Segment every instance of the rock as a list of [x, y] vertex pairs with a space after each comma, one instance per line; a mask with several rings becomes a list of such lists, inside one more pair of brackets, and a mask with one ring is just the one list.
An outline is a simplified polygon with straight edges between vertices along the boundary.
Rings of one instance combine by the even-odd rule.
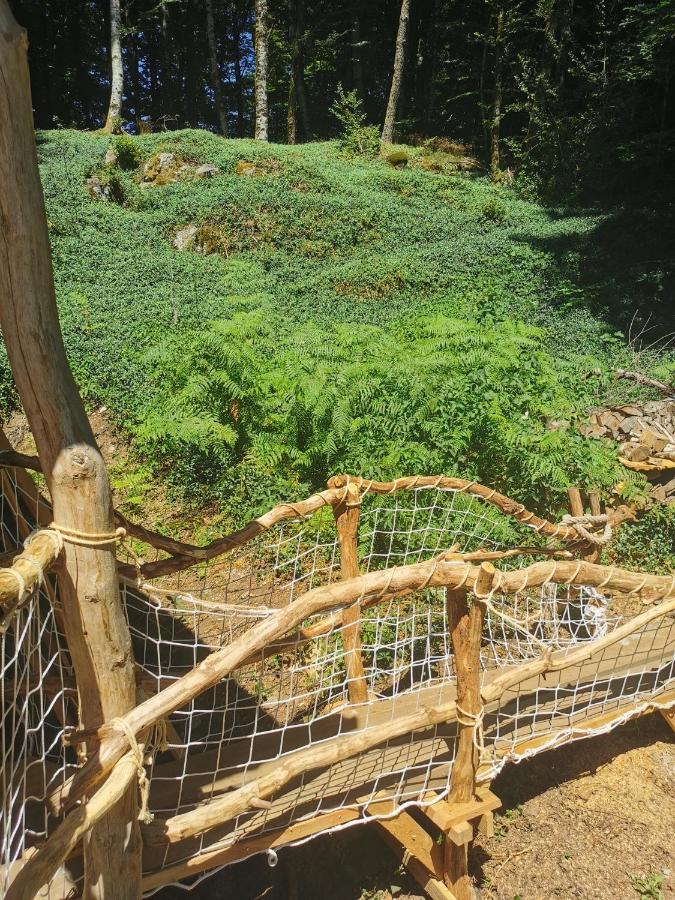
[[236, 165], [236, 170], [237, 174], [250, 177], [257, 175], [257, 168], [254, 163], [243, 160], [239, 160]]
[[633, 416], [629, 416], [624, 419], [620, 423], [618, 427], [620, 432], [626, 434], [630, 434], [639, 424], [637, 417]]
[[646, 427], [641, 436], [641, 442], [652, 450], [657, 452], [663, 450], [669, 443], [668, 438]]
[[94, 199], [105, 200], [109, 199], [110, 191], [108, 186], [103, 184], [98, 176], [94, 175], [85, 180], [85, 187], [90, 195]]
[[220, 170], [216, 166], [209, 164], [201, 164], [195, 171], [195, 176], [198, 178], [209, 178], [218, 175]]
[[639, 444], [625, 444], [620, 447], [620, 454], [627, 459], [634, 462], [641, 462], [647, 460], [650, 455], [649, 449]]
[[109, 166], [115, 165], [117, 163], [118, 159], [115, 149], [112, 146], [108, 148], [104, 157], [104, 165]]
[[197, 230], [197, 226], [192, 224], [179, 230], [174, 237], [173, 245], [177, 250], [182, 251], [190, 249], [193, 243]]

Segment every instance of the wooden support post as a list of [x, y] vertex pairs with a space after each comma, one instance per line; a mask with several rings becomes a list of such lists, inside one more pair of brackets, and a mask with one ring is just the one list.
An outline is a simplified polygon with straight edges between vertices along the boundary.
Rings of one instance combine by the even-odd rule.
[[[469, 605], [467, 593], [464, 589], [455, 590], [446, 591], [446, 606], [448, 626], [452, 642], [457, 683], [457, 707], [458, 729], [457, 751], [452, 770], [450, 803], [466, 803], [474, 799], [476, 792], [476, 773], [480, 763], [477, 743], [483, 706], [480, 687], [480, 651], [485, 611], [484, 604], [474, 601]], [[471, 900], [474, 894], [468, 870], [468, 842], [459, 845], [448, 836], [444, 843], [444, 878], [446, 884], [458, 900]], [[473, 591], [480, 597], [489, 591], [495, 575], [494, 566], [486, 562], [481, 565]]]
[[567, 489], [570, 512], [575, 517], [584, 515], [584, 509], [580, 490], [575, 487], [570, 487]]
[[[360, 491], [355, 485], [348, 483], [345, 489], [345, 497], [333, 507], [340, 552], [341, 578], [348, 579], [359, 576], [358, 547], [358, 531], [360, 512]], [[345, 651], [345, 657], [349, 699], [353, 703], [362, 703], [367, 701], [368, 697], [367, 683], [363, 663], [359, 625], [361, 614], [361, 604], [357, 602], [344, 609], [342, 616], [342, 633]]]
[[[46, 217], [36, 155], [26, 49], [26, 33], [14, 21], [7, 0], [0, 0], [0, 258], [0, 321], [15, 382], [32, 431], [52, 499], [54, 520], [62, 527], [83, 535], [110, 535], [115, 532], [109, 484], [106, 471], [67, 361], [57, 313]], [[88, 543], [85, 537], [82, 543], [67, 542], [64, 549], [65, 564], [59, 573], [59, 588], [68, 645], [73, 662], [79, 692], [81, 724], [86, 728], [96, 727], [135, 706], [135, 684], [131, 641], [119, 594], [114, 541]], [[137, 816], [137, 788], [133, 784], [93, 827], [85, 839], [85, 881], [82, 895], [88, 900], [132, 900], [140, 895], [141, 847]]]
[[601, 509], [600, 496], [598, 491], [593, 490], [588, 493], [590, 511], [592, 515], [600, 515], [602, 511]]

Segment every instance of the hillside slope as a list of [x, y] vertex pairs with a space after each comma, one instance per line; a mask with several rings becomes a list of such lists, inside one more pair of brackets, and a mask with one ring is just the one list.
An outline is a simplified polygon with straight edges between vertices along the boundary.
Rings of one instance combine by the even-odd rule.
[[[59, 308], [69, 356], [84, 395], [112, 410], [153, 464], [167, 465], [176, 483], [237, 503], [243, 515], [287, 493], [319, 485], [339, 468], [381, 478], [411, 472], [458, 472], [507, 488], [525, 501], [555, 509], [569, 482], [610, 488], [619, 476], [611, 445], [584, 440], [570, 424], [577, 413], [603, 397], [611, 369], [631, 356], [609, 321], [586, 310], [601, 307], [602, 287], [585, 273], [584, 248], [604, 221], [597, 215], [564, 215], [523, 200], [483, 178], [459, 174], [451, 157], [409, 149], [406, 166], [395, 168], [386, 161], [346, 158], [333, 143], [292, 147], [223, 139], [207, 132], [187, 131], [123, 139], [117, 164], [104, 166], [108, 137], [62, 130], [39, 134], [38, 147], [52, 243]], [[161, 152], [174, 152], [177, 165], [211, 163], [220, 171], [213, 177], [142, 185], [143, 164]], [[93, 172], [109, 187], [110, 200], [91, 198], [84, 183]], [[174, 237], [189, 225], [192, 247], [177, 251]]]

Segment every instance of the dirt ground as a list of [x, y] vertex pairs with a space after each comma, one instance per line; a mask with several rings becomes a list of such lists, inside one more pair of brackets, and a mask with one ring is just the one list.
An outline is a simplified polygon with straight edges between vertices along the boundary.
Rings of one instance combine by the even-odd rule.
[[[495, 838], [476, 840], [470, 855], [471, 870], [480, 900], [547, 900], [551, 898], [584, 898], [588, 900], [675, 900], [675, 737], [660, 715], [649, 715], [607, 734], [576, 743], [506, 768], [493, 783], [492, 790], [503, 800], [503, 807], [495, 822]], [[278, 865], [272, 869], [260, 855], [207, 878], [189, 894], [174, 888], [161, 892], [161, 900], [233, 898], [248, 900], [413, 900], [424, 896], [379, 837], [375, 826], [359, 826], [280, 851]]]

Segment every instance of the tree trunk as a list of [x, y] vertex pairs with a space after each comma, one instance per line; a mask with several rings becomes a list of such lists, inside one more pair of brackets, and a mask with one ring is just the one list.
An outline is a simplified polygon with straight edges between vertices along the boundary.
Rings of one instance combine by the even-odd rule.
[[287, 126], [287, 139], [289, 144], [294, 144], [298, 142], [298, 112], [300, 108], [303, 120], [303, 136], [306, 136], [306, 104], [304, 100], [303, 79], [304, 0], [289, 0], [289, 41], [291, 49]]
[[504, 9], [500, 8], [497, 13], [496, 26], [494, 75], [494, 92], [491, 127], [490, 131], [491, 163], [491, 169], [494, 174], [500, 167], [500, 132], [502, 100], [502, 64], [504, 29]]
[[108, 111], [104, 128], [104, 132], [113, 133], [120, 129], [121, 122], [123, 95], [123, 65], [120, 33], [121, 23], [120, 0], [110, 0], [110, 47], [111, 69], [111, 91]]
[[161, 64], [161, 78], [160, 107], [162, 116], [169, 117], [175, 114], [172, 72], [171, 57], [171, 39], [170, 30], [169, 7], [166, 2], [162, 2], [160, 6], [161, 19], [160, 26], [160, 42], [159, 53]]
[[359, 6], [359, 0], [357, 0], [353, 11], [351, 29], [351, 36], [352, 48], [351, 55], [353, 88], [355, 89], [359, 98], [363, 100], [365, 95], [364, 86], [362, 56], [362, 41], [361, 22]]
[[268, 141], [268, 49], [269, 31], [268, 0], [255, 0], [255, 135], [255, 139]]
[[[63, 528], [86, 534], [111, 534], [115, 530], [107, 474], [66, 359], [57, 312], [45, 211], [37, 164], [24, 31], [15, 24], [6, 0], [0, 0], [0, 219], [3, 224], [0, 234], [0, 321], [15, 382], [37, 446], [52, 501], [54, 520]], [[130, 637], [119, 595], [114, 541], [100, 547], [66, 542], [59, 586], [66, 636], [77, 679], [82, 727], [92, 729], [135, 706], [134, 664]], [[85, 900], [131, 900], [140, 896], [141, 848], [137, 817], [136, 785], [95, 825], [85, 842]]]
[[227, 118], [223, 102], [220, 68], [218, 63], [214, 21], [213, 4], [212, 0], [205, 0], [206, 10], [207, 35], [209, 55], [209, 64], [212, 88], [214, 93], [214, 97], [219, 129], [223, 136], [227, 136]]
[[402, 0], [396, 44], [396, 48], [392, 80], [382, 135], [382, 140], [387, 143], [393, 143], [396, 119], [400, 100], [403, 78], [410, 14], [410, 0]]
[[244, 125], [244, 102], [242, 84], [241, 57], [241, 23], [237, 12], [235, 9], [235, 18], [233, 42], [234, 56], [234, 72], [235, 92], [237, 119], [237, 137], [244, 137], [245, 132]]

